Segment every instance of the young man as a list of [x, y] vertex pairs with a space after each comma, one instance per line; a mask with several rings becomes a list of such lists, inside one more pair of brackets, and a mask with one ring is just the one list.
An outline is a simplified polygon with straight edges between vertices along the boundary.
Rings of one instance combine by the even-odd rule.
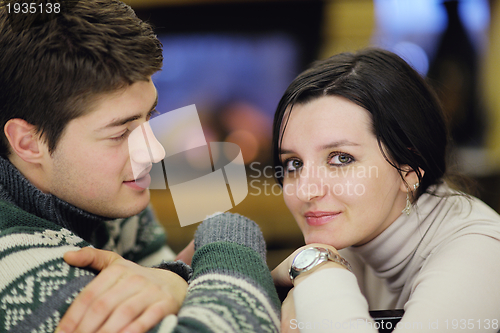
[[[256, 225], [239, 216], [226, 215], [208, 220], [200, 226], [209, 232], [198, 232], [195, 241], [197, 251], [193, 259], [193, 273], [186, 297], [185, 267], [173, 264], [159, 265], [177, 271], [141, 267], [133, 262], [151, 266], [173, 259], [173, 253], [165, 245], [165, 235], [148, 207], [149, 191], [135, 186], [126, 137], [134, 128], [147, 121], [154, 110], [158, 96], [150, 77], [162, 67], [161, 45], [149, 25], [139, 20], [128, 6], [116, 0], [60, 1], [60, 11], [47, 11], [49, 2], [36, 0], [35, 12], [18, 15], [13, 8], [18, 1], [0, 1], [0, 211], [0, 332], [53, 332], [58, 326], [58, 332], [131, 332], [210, 331], [277, 331], [279, 303], [265, 261], [265, 245]], [[89, 246], [111, 250], [122, 256], [90, 249], [65, 256], [68, 262], [102, 271], [97, 277], [94, 270], [70, 266], [63, 259], [65, 252]], [[244, 265], [234, 257], [245, 257]], [[177, 317], [177, 310], [187, 296]]]

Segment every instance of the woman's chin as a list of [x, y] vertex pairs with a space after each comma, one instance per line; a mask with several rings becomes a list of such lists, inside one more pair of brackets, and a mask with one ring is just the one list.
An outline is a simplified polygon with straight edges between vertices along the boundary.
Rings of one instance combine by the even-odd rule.
[[338, 250], [344, 248], [351, 246], [342, 241], [337, 239], [333, 239], [332, 237], [325, 237], [325, 235], [306, 235], [304, 239], [305, 239], [305, 244], [307, 245], [316, 243], [329, 245], [332, 246]]

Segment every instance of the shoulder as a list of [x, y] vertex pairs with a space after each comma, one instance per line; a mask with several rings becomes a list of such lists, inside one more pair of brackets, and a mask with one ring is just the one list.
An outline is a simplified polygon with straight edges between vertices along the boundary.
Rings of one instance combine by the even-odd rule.
[[66, 229], [56, 224], [28, 213], [15, 206], [0, 200], [0, 258], [4, 259], [13, 253], [26, 251], [32, 249], [36, 249], [42, 254], [43, 249], [50, 250], [69, 248], [82, 247], [90, 245], [77, 235]]
[[423, 194], [417, 203], [418, 210], [418, 220], [431, 222], [431, 229], [435, 228], [438, 234], [446, 234], [450, 236], [458, 234], [471, 233], [483, 233], [488, 236], [492, 236], [500, 238], [500, 215], [490, 207], [477, 198], [449, 188], [446, 184], [442, 184], [430, 193]]
[[429, 261], [437, 260], [437, 258], [448, 260], [448, 256], [454, 256], [459, 249], [466, 251], [477, 258], [483, 257], [487, 258], [491, 257], [491, 253], [500, 253], [500, 215], [479, 199], [444, 187], [437, 194], [435, 198], [428, 200], [435, 202], [435, 206], [429, 205], [428, 214], [421, 217], [426, 219], [428, 223], [422, 238], [423, 243], [421, 247], [427, 249], [421, 252], [424, 257], [428, 257]]
[[62, 258], [65, 252], [91, 245], [70, 231], [57, 225], [34, 216], [32, 219], [25, 217], [26, 221], [20, 221], [17, 223], [3, 216], [0, 219], [0, 291], [8, 282], [23, 276], [25, 273], [35, 271], [41, 267], [45, 267], [51, 263], [58, 262], [63, 262]]
[[96, 275], [90, 271], [70, 266], [64, 262], [63, 257], [65, 252], [90, 245], [68, 230], [41, 219], [33, 219], [14, 208], [8, 207], [11, 211], [11, 218], [17, 215], [23, 216], [22, 222], [17, 225], [10, 222], [8, 215], [2, 210], [1, 218], [0, 239], [0, 331], [5, 332], [13, 331], [20, 332], [27, 332], [44, 327], [48, 332], [54, 329], [56, 324], [75, 296]]

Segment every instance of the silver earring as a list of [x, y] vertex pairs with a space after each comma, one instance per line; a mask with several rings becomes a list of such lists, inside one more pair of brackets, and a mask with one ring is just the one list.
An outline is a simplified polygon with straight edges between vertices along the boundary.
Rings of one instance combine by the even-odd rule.
[[[410, 199], [409, 191], [407, 192], [406, 201], [406, 205], [404, 209], [403, 208], [402, 213], [405, 213], [406, 215], [410, 215], [411, 211], [411, 207], [412, 205]], [[413, 191], [414, 191], [419, 187], [419, 183], [417, 181], [417, 183], [413, 185]]]

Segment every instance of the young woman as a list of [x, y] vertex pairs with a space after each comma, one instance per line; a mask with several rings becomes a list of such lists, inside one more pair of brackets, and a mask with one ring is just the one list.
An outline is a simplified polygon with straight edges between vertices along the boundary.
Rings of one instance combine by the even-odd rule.
[[[404, 61], [395, 54], [380, 49], [367, 49], [354, 54], [344, 53], [316, 63], [293, 81], [279, 103], [274, 121], [274, 158], [277, 180], [283, 187], [284, 199], [302, 231], [307, 245], [295, 252], [272, 272], [276, 284], [294, 286], [282, 307], [282, 331], [297, 329], [306, 332], [331, 332], [336, 331], [377, 332], [377, 327], [396, 331], [441, 332], [463, 330], [474, 332], [498, 332], [500, 325], [500, 216], [480, 200], [452, 189], [446, 180], [447, 132], [439, 102], [423, 79]], [[404, 316], [395, 327], [382, 327], [383, 323], [373, 324], [368, 310], [404, 309]]]

